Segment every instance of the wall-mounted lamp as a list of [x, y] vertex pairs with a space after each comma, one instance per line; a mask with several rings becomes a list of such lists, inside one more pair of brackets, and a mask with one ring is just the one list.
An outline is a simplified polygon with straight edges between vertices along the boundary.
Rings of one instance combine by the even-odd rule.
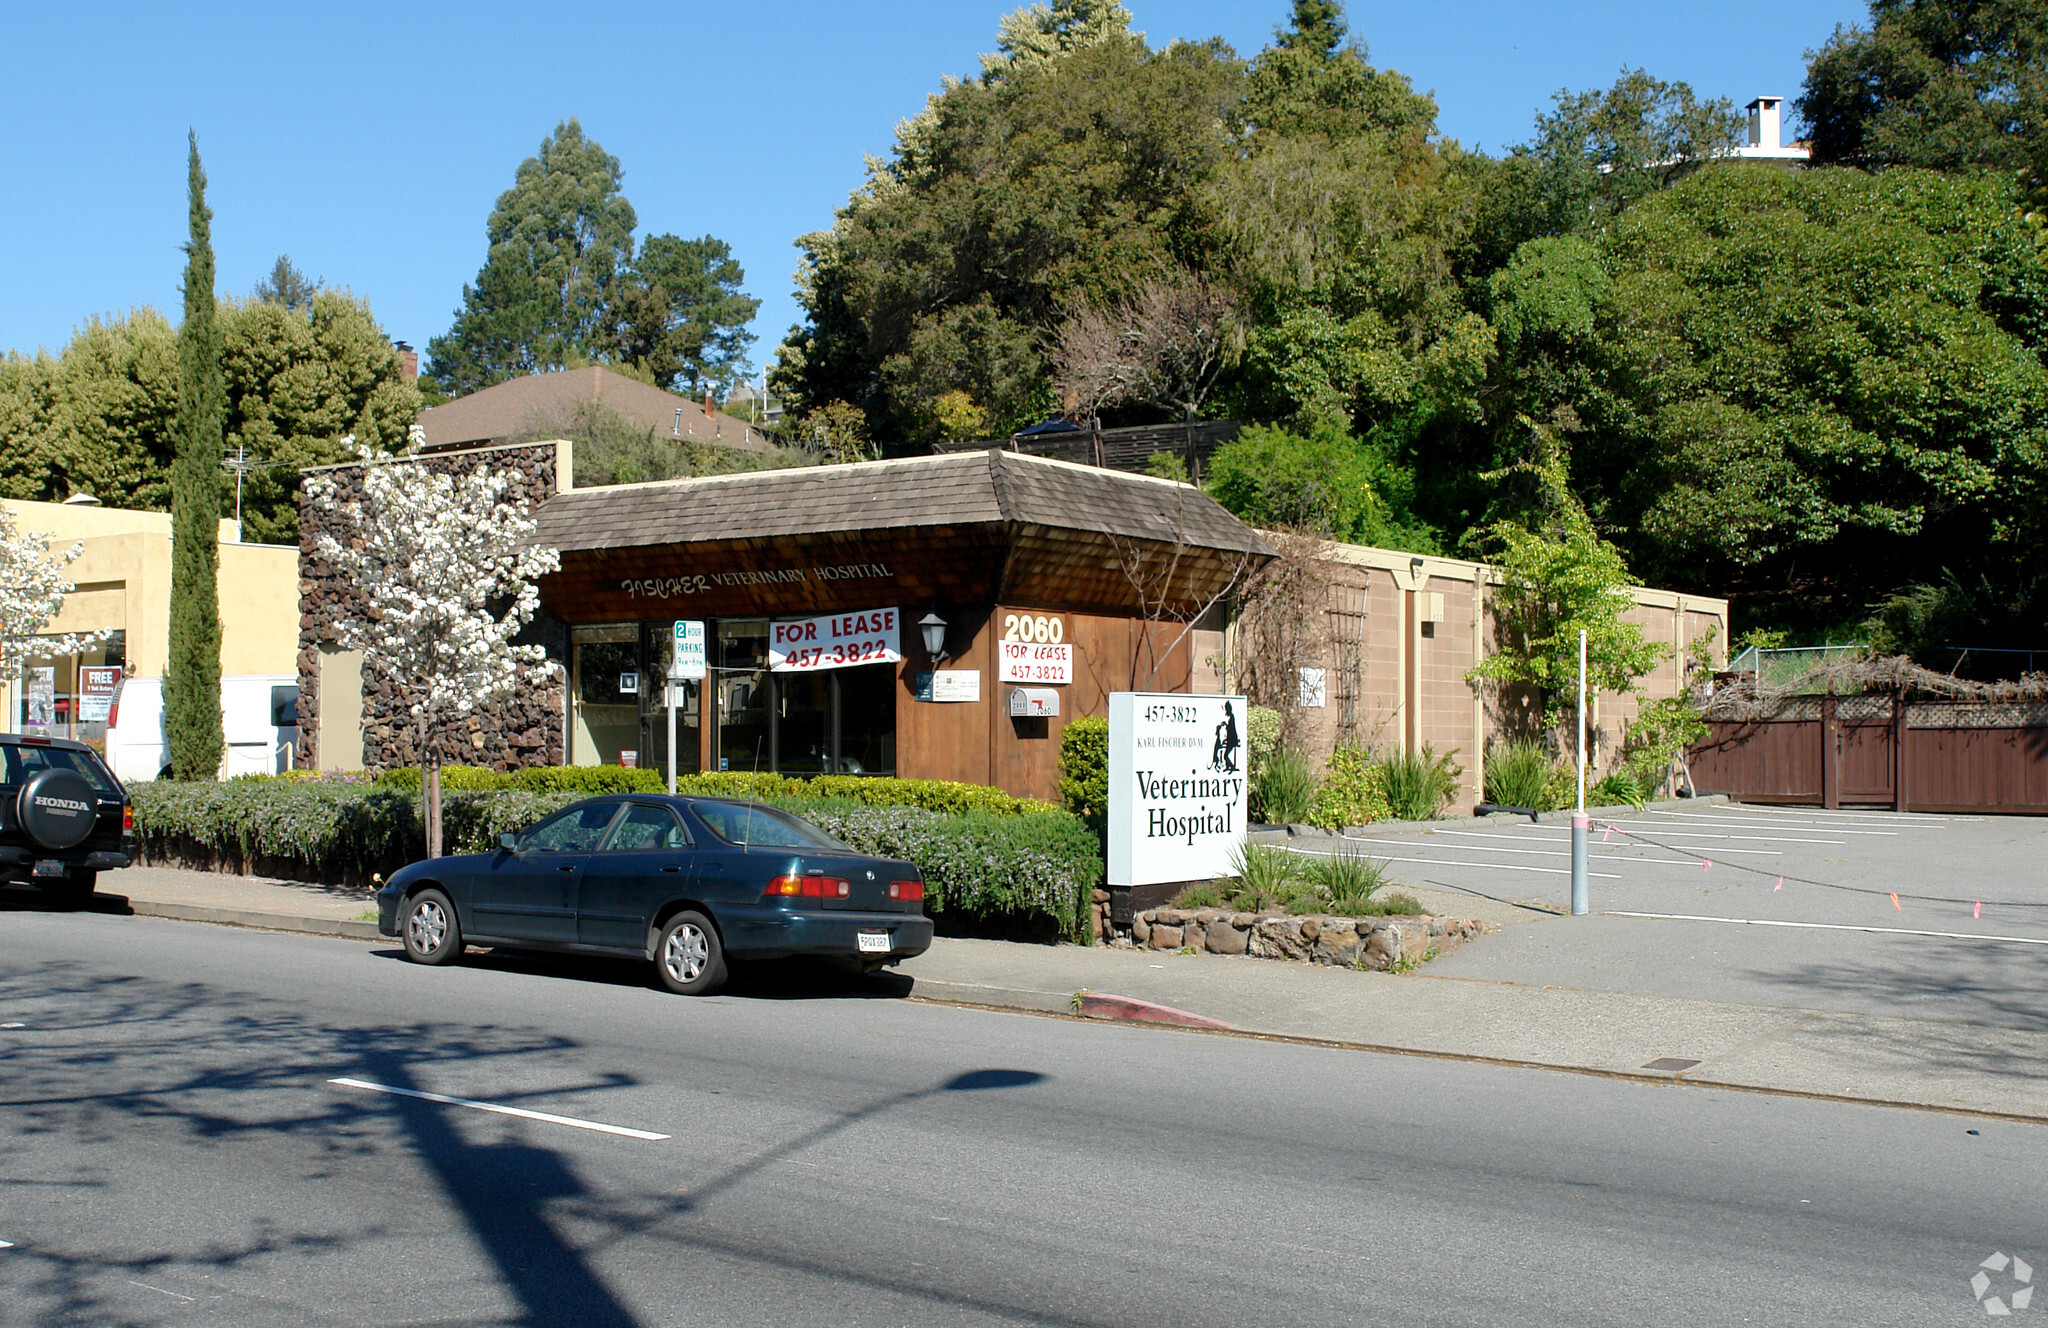
[[944, 648], [948, 624], [934, 611], [922, 618], [918, 624], [927, 654], [934, 666], [948, 657]]
[[1425, 559], [1420, 556], [1411, 557], [1411, 571], [1412, 575], [1419, 578], [1423, 571], [1425, 564]]

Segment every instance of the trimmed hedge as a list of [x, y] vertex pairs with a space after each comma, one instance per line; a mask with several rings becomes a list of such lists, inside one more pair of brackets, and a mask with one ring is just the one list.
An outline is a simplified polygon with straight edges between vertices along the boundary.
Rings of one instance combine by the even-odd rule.
[[[912, 807], [949, 814], [983, 811], [1006, 816], [1039, 814], [1053, 809], [1052, 804], [1014, 796], [998, 789], [950, 781], [843, 775], [801, 777], [755, 772], [708, 772], [678, 776], [677, 792], [769, 799], [785, 798], [844, 799], [875, 806]], [[442, 768], [443, 792], [510, 789], [537, 792], [572, 792], [585, 795], [631, 792], [657, 793], [666, 791], [666, 775], [657, 769], [608, 766], [528, 767], [502, 772], [477, 767], [449, 766]], [[391, 770], [377, 779], [376, 786], [418, 792], [422, 782], [420, 770], [410, 767]]]
[[[1086, 943], [1092, 896], [1104, 873], [1097, 837], [1081, 820], [1055, 808], [990, 790], [997, 798], [961, 797], [969, 809], [955, 813], [908, 806], [876, 806], [852, 798], [791, 796], [826, 783], [743, 774], [702, 777], [729, 786], [689, 791], [743, 795], [759, 789], [765, 800], [815, 822], [859, 851], [909, 860], [918, 866], [927, 884], [927, 911], [988, 929], [1055, 929], [1062, 937]], [[215, 862], [310, 880], [365, 882], [424, 855], [420, 797], [400, 781], [356, 782], [271, 778], [209, 783], [150, 782], [131, 786], [138, 838], [146, 858], [162, 860], [197, 854]], [[589, 794], [586, 790], [451, 787], [444, 792], [444, 836], [449, 853], [488, 851], [501, 831], [517, 829]], [[947, 790], [974, 786], [843, 777], [826, 786], [851, 784], [872, 795], [888, 785], [925, 785], [918, 795], [944, 801]]]

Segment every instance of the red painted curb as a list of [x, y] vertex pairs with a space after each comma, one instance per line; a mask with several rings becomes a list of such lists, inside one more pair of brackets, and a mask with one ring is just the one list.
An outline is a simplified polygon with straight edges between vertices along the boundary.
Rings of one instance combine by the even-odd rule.
[[1216, 1030], [1233, 1030], [1232, 1025], [1180, 1010], [1133, 998], [1092, 992], [1079, 995], [1075, 1009], [1078, 1014], [1087, 1017]]

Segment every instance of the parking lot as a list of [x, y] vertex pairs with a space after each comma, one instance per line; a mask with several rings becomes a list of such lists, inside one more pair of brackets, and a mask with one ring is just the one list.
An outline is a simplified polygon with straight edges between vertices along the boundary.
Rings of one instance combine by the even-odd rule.
[[[1569, 917], [1569, 826], [1498, 818], [1343, 838], [1341, 845], [1387, 862], [1391, 877], [1436, 912], [1474, 914], [1502, 924], [1502, 930], [1429, 965], [1432, 975], [2028, 1027], [2048, 1022], [2048, 818], [1947, 816], [1706, 803], [1595, 821], [1588, 866], [1592, 917]], [[1309, 840], [1296, 851], [1331, 848]]]

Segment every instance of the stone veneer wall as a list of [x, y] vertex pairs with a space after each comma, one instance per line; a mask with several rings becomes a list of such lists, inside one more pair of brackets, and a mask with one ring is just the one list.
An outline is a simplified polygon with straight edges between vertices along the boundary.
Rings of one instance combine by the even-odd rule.
[[[1166, 950], [1192, 949], [1227, 955], [1242, 955], [1384, 971], [1413, 965], [1447, 952], [1486, 929], [1479, 921], [1426, 916], [1350, 917], [1237, 912], [1226, 908], [1178, 909], [1168, 907], [1135, 913], [1131, 938], [1138, 947]], [[1098, 913], [1098, 928], [1106, 921], [1106, 914]]]
[[[487, 766], [496, 769], [563, 763], [567, 628], [543, 611], [517, 639], [519, 644], [540, 644], [547, 650], [551, 664], [539, 670], [522, 666], [515, 691], [446, 725], [437, 745], [442, 763]], [[360, 604], [360, 593], [314, 552], [316, 536], [325, 531], [347, 540], [339, 510], [318, 505], [302, 493], [300, 506], [299, 767], [321, 769], [319, 746], [320, 648], [336, 645], [334, 624], [343, 613]], [[372, 659], [364, 659], [362, 765], [371, 772], [420, 764], [405, 694]], [[431, 454], [382, 464], [422, 465], [446, 473], [466, 472], [481, 464], [519, 476], [510, 493], [535, 507], [557, 492], [559, 444], [546, 442]], [[347, 465], [321, 469], [335, 477], [340, 505], [360, 500], [362, 465]]]

